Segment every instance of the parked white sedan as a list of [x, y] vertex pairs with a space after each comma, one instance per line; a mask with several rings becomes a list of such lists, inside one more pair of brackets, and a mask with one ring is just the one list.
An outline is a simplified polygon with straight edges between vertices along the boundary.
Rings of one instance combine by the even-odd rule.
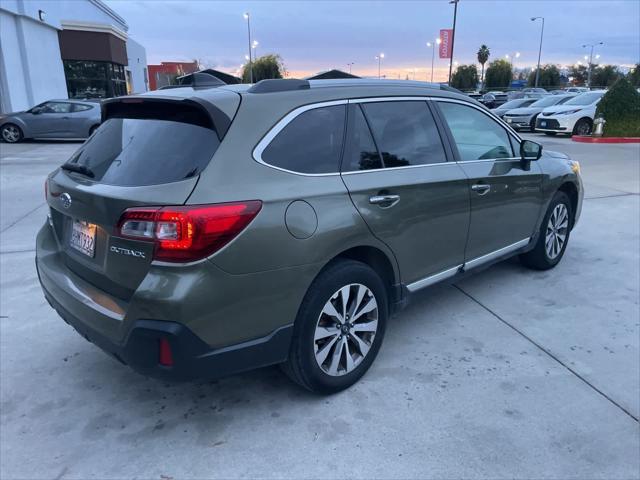
[[548, 135], [555, 135], [558, 133], [566, 133], [572, 135], [588, 135], [591, 133], [597, 105], [606, 91], [604, 90], [585, 92], [575, 97], [563, 104], [546, 108], [541, 112], [536, 121], [536, 131], [543, 132]]

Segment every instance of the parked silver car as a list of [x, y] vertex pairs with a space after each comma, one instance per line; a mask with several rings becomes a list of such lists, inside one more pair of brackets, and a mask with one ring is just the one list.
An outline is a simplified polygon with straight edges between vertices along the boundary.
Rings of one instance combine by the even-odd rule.
[[27, 138], [68, 139], [80, 139], [87, 138], [99, 126], [101, 119], [100, 101], [90, 100], [84, 101], [74, 100], [51, 100], [40, 104], [26, 111], [6, 114], [0, 114], [0, 137], [4, 142], [15, 143]]
[[574, 94], [567, 94], [563, 95], [548, 95], [536, 101], [527, 107], [513, 109], [506, 112], [502, 118], [511, 126], [516, 130], [527, 129], [533, 133], [535, 130], [535, 123], [538, 116], [546, 107], [562, 104], [575, 96]]

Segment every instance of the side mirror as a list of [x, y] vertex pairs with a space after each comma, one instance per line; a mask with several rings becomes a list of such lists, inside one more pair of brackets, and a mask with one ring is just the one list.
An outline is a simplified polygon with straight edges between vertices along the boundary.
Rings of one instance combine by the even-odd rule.
[[520, 146], [520, 153], [522, 160], [537, 160], [541, 157], [542, 153], [542, 145], [529, 140], [524, 140]]

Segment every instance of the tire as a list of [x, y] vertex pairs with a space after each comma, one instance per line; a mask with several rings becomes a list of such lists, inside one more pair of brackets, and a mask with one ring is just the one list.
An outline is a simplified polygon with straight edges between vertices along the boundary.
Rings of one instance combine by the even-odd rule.
[[7, 123], [0, 127], [0, 137], [4, 142], [9, 143], [16, 143], [20, 142], [23, 138], [23, 133], [19, 126], [11, 123]]
[[89, 136], [93, 135], [93, 134], [99, 126], [100, 125], [95, 125], [91, 126], [91, 127], [89, 131]]
[[586, 118], [581, 118], [575, 125], [572, 134], [573, 135], [587, 136], [591, 134], [592, 128], [592, 124], [591, 120]]
[[537, 117], [537, 115], [535, 115], [532, 118], [531, 122], [530, 120], [530, 133], [536, 133], [536, 128], [535, 128]]
[[[331, 394], [345, 389], [357, 382], [373, 363], [383, 341], [388, 315], [388, 299], [384, 283], [375, 271], [363, 263], [351, 260], [343, 260], [331, 264], [322, 271], [310, 286], [302, 302], [295, 323], [289, 358], [282, 367], [286, 374], [294, 381], [310, 391], [323, 394]], [[347, 316], [342, 309], [344, 295], [347, 299]], [[327, 310], [338, 315], [328, 315]]]
[[557, 134], [557, 132], [545, 132], [544, 131], [545, 135], [552, 136], [556, 136]]
[[[554, 196], [548, 208], [541, 225], [536, 244], [533, 250], [520, 255], [521, 262], [526, 266], [532, 269], [539, 270], [547, 270], [556, 266], [562, 258], [566, 249], [569, 240], [573, 216], [572, 206], [569, 198], [564, 192], [558, 191]], [[550, 238], [550, 245], [547, 244]]]

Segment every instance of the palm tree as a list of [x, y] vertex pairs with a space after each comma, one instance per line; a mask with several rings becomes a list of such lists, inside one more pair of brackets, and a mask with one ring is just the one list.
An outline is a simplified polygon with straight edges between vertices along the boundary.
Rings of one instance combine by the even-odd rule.
[[478, 61], [482, 66], [481, 81], [482, 89], [484, 86], [484, 70], [485, 64], [488, 60], [490, 55], [490, 51], [488, 47], [484, 44], [482, 44], [477, 53], [477, 57]]

